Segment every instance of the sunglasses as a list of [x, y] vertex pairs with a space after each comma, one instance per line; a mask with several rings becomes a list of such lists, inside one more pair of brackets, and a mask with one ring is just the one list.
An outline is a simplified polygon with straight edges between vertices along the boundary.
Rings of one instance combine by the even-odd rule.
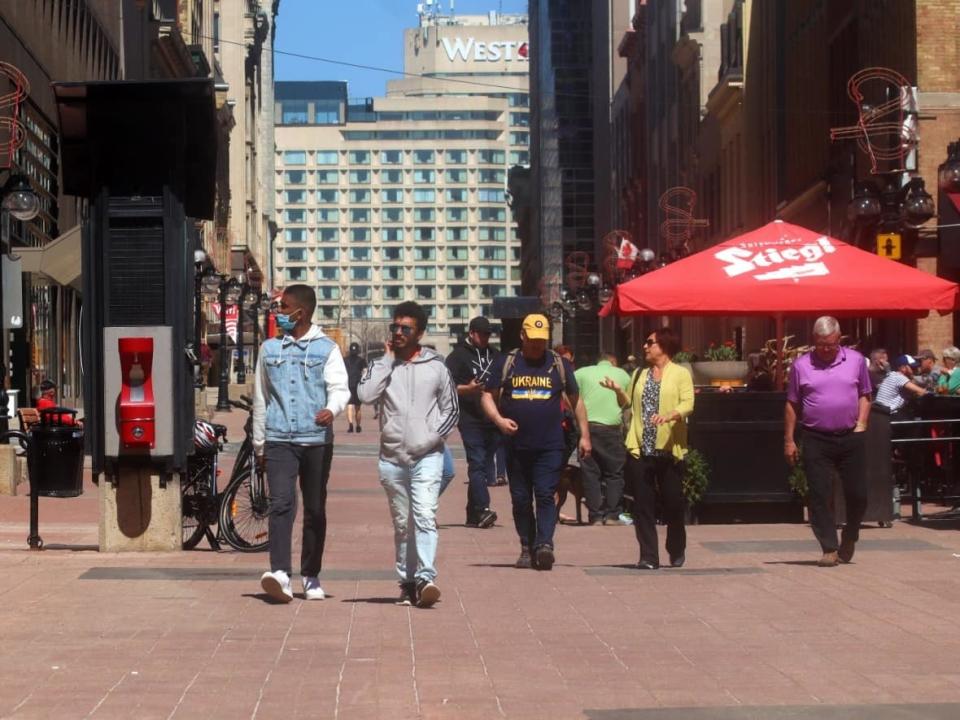
[[393, 323], [388, 326], [388, 328], [391, 334], [401, 334], [406, 337], [410, 337], [415, 331], [414, 327], [403, 325], [397, 323]]
[[656, 340], [652, 339], [648, 339], [644, 341], [644, 346], [647, 347], [657, 344]]

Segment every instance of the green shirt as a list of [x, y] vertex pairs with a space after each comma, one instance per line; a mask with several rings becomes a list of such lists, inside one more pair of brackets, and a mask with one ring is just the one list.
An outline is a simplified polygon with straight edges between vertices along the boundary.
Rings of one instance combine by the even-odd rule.
[[575, 376], [586, 410], [589, 422], [612, 426], [619, 426], [622, 421], [622, 411], [618, 403], [616, 393], [612, 390], [602, 387], [600, 383], [604, 378], [608, 377], [615, 381], [625, 393], [629, 390], [630, 378], [629, 374], [621, 369], [612, 365], [609, 361], [603, 360], [594, 365], [580, 368], [575, 371]]

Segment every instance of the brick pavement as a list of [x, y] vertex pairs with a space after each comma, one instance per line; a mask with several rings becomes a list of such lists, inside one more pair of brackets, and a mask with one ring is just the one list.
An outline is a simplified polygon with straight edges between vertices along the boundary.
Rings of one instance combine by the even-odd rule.
[[[0, 564], [5, 580], [0, 591], [0, 718], [234, 718], [595, 718], [599, 720], [707, 718], [960, 718], [960, 522], [865, 529], [854, 564], [827, 570], [812, 566], [818, 551], [806, 525], [722, 525], [692, 527], [685, 569], [642, 573], [628, 569], [637, 554], [632, 528], [561, 526], [557, 539], [558, 564], [550, 574], [512, 569], [517, 550], [506, 488], [492, 490], [500, 524], [485, 532], [461, 527], [466, 486], [456, 480], [442, 500], [439, 566], [443, 600], [430, 611], [393, 606], [392, 533], [385, 500], [374, 476], [375, 424], [369, 419], [361, 436], [342, 433], [330, 486], [326, 589], [331, 597], [323, 602], [273, 605], [263, 601], [257, 580], [266, 556], [223, 551], [140, 555], [94, 553], [98, 521], [95, 488], [75, 500], [41, 499], [41, 533], [50, 549], [37, 553], [25, 549], [27, 498], [0, 498]], [[240, 440], [243, 414], [235, 411], [227, 419], [232, 439]]]

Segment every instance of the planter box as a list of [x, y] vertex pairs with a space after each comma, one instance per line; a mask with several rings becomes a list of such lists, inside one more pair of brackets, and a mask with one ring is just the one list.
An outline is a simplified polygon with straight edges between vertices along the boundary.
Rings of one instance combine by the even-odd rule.
[[749, 373], [749, 363], [745, 361], [699, 361], [691, 364], [693, 373], [694, 384], [718, 386], [722, 385], [739, 386], [744, 385]]

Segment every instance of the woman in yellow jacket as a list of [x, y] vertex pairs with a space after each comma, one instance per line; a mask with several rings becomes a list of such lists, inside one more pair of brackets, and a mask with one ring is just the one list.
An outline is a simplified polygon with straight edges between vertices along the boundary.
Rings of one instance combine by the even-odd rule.
[[672, 567], [681, 567], [685, 560], [686, 535], [684, 523], [686, 503], [682, 488], [682, 462], [687, 452], [687, 434], [686, 419], [694, 410], [694, 392], [692, 379], [687, 369], [670, 361], [679, 348], [679, 338], [669, 327], [651, 332], [643, 345], [647, 367], [634, 371], [629, 395], [618, 388], [612, 380], [601, 384], [617, 393], [620, 407], [632, 407], [632, 419], [626, 438], [627, 458], [624, 477], [634, 496], [634, 524], [640, 551], [639, 569], [654, 570], [660, 567], [655, 509], [659, 492], [667, 527], [666, 547]]

